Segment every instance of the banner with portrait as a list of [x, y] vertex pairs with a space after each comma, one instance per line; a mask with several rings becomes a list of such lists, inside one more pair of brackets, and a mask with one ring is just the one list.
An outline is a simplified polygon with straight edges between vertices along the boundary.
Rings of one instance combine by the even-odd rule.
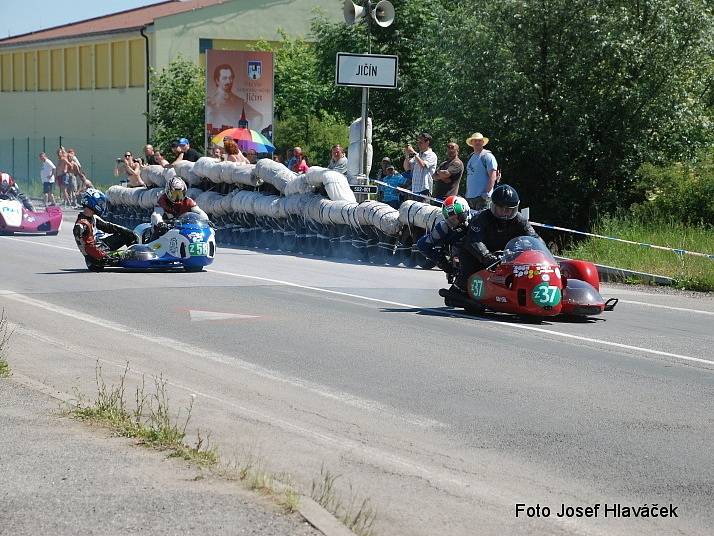
[[206, 50], [206, 91], [205, 124], [206, 133], [209, 143], [210, 138], [229, 128], [246, 128], [259, 132], [272, 142], [273, 134], [274, 77], [272, 52], [258, 51], [210, 50]]

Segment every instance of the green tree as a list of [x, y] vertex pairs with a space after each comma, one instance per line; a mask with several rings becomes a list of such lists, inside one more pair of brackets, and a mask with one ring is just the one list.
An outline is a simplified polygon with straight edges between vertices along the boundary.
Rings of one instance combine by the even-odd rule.
[[298, 146], [302, 148], [311, 165], [325, 166], [330, 158], [331, 147], [337, 143], [344, 147], [348, 146], [349, 129], [339, 117], [323, 111], [311, 116], [306, 119], [295, 115], [287, 115], [282, 119], [276, 121], [275, 130], [277, 143], [276, 148], [279, 154], [283, 154], [288, 149]]
[[[554, 214], [562, 220], [585, 224], [600, 212], [609, 212], [633, 202], [635, 170], [645, 161], [661, 162], [680, 157], [691, 157], [696, 150], [712, 142], [704, 99], [707, 65], [711, 63], [712, 10], [704, 1], [680, 2], [673, 0], [626, 1], [554, 0], [506, 0], [486, 12], [484, 19], [491, 31], [475, 38], [482, 50], [488, 50], [481, 65], [463, 63], [466, 77], [487, 90], [481, 95], [488, 103], [486, 120], [506, 136], [499, 137], [508, 162], [531, 199], [544, 198], [544, 207], [537, 212]], [[550, 198], [540, 195], [544, 188], [558, 193]]]
[[152, 71], [150, 78], [150, 91], [151, 105], [148, 117], [152, 130], [151, 140], [164, 151], [168, 151], [171, 142], [183, 136], [189, 139], [193, 148], [201, 152], [204, 148], [205, 88], [205, 74], [201, 67], [180, 56], [160, 72]]

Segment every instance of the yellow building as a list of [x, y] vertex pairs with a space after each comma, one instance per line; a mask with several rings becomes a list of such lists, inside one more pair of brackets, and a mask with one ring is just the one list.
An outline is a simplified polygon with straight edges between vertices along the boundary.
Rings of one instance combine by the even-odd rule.
[[145, 114], [149, 105], [147, 67], [161, 70], [179, 55], [202, 64], [206, 49], [245, 49], [257, 40], [278, 41], [280, 28], [292, 36], [307, 36], [315, 7], [334, 20], [342, 20], [341, 2], [336, 0], [170, 0], [148, 6], [0, 40], [0, 170], [10, 172], [25, 185], [25, 180], [39, 181], [39, 152], [44, 150], [54, 162], [58, 145], [75, 148], [88, 176], [97, 183], [107, 184], [114, 181], [112, 174], [115, 159], [128, 149], [138, 155], [149, 135]]

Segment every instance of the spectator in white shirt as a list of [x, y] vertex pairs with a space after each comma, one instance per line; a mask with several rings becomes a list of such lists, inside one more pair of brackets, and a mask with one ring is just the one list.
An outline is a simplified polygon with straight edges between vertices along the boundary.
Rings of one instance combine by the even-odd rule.
[[48, 159], [45, 153], [41, 152], [38, 157], [42, 163], [40, 173], [43, 184], [43, 190], [45, 206], [51, 205], [55, 205], [55, 200], [53, 191], [55, 180], [55, 171], [56, 167], [52, 161]]
[[[433, 176], [436, 170], [438, 160], [436, 155], [431, 148], [432, 136], [423, 131], [417, 138], [418, 152], [409, 143], [405, 148], [405, 157], [403, 165], [405, 170], [412, 170], [412, 193], [429, 196], [433, 185]], [[421, 198], [416, 198], [420, 201], [426, 201]]]

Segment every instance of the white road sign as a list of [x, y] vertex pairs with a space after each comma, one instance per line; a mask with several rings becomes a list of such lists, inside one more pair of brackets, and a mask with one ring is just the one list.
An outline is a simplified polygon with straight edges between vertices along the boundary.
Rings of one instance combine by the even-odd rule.
[[371, 87], [387, 89], [395, 89], [397, 81], [398, 57], [389, 55], [355, 54], [338, 52], [337, 56], [336, 69], [336, 85], [341, 86], [364, 87]]

